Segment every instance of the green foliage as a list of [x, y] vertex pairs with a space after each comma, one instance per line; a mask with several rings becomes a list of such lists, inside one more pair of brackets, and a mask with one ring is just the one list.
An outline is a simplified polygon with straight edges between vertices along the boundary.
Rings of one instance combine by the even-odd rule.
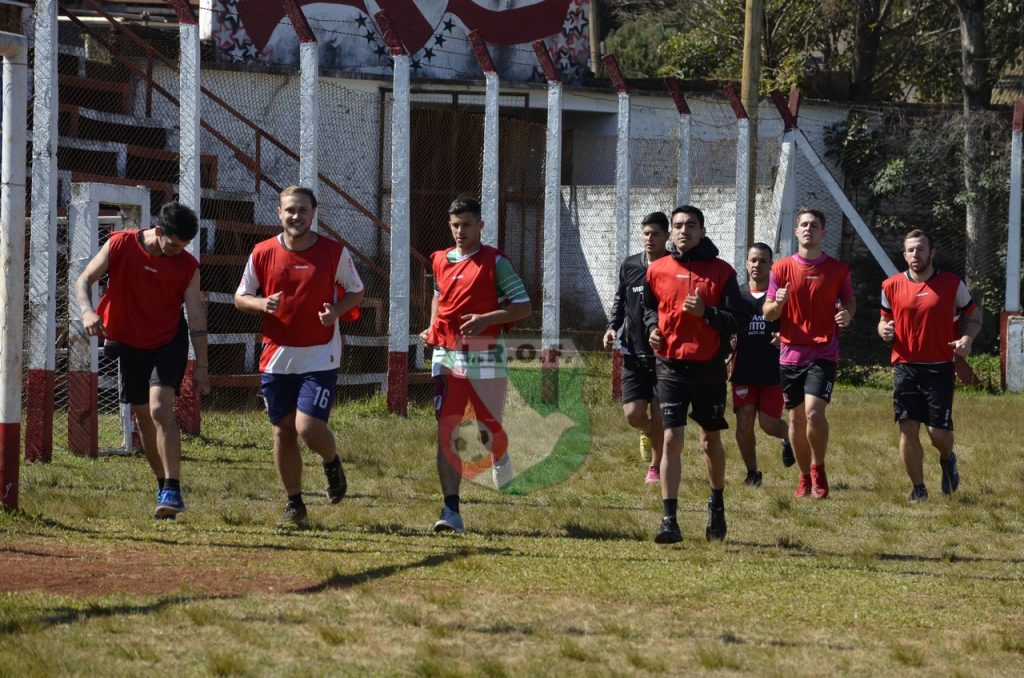
[[678, 34], [656, 18], [646, 17], [629, 23], [618, 29], [611, 32], [605, 40], [604, 47], [606, 53], [615, 55], [624, 76], [628, 78], [645, 78], [656, 77], [662, 71], [664, 64], [660, 46], [673, 38]]
[[[846, 73], [852, 80], [854, 98], [897, 101], [908, 100], [947, 102], [961, 99], [961, 43], [957, 11], [950, 0], [824, 0], [765, 0], [761, 47], [762, 91], [812, 86], [815, 74]], [[656, 73], [696, 79], [737, 79], [741, 72], [746, 2], [742, 0], [693, 0], [687, 3], [667, 3], [661, 0], [631, 0], [620, 14], [624, 19], [618, 40], [631, 46], [622, 52], [628, 53], [631, 72], [647, 75]], [[985, 28], [992, 83], [1021, 56], [1020, 34], [1024, 23], [1024, 2], [986, 2]], [[661, 42], [661, 48], [653, 52], [649, 46]], [[666, 34], [664, 26], [673, 26]]]

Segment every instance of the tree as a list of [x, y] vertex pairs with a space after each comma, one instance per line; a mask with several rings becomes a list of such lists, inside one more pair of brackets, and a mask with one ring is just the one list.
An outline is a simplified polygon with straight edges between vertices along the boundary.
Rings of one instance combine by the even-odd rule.
[[652, 78], [657, 76], [664, 66], [658, 47], [675, 35], [674, 31], [656, 18], [639, 18], [610, 33], [604, 44], [605, 52], [615, 55], [624, 76], [628, 78]]
[[985, 25], [985, 0], [953, 0], [959, 15], [961, 40], [964, 130], [963, 141], [963, 177], [966, 196], [966, 222], [967, 246], [965, 271], [968, 283], [977, 286], [990, 270], [994, 238], [988, 223], [985, 207], [977, 197], [979, 192], [978, 182], [984, 171], [987, 159], [987, 141], [984, 128], [979, 118], [991, 101], [992, 82], [989, 77]]

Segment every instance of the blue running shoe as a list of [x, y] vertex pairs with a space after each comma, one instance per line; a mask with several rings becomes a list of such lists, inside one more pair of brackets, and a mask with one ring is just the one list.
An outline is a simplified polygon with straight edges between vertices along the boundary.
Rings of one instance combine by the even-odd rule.
[[172, 516], [187, 510], [179, 489], [164, 488], [158, 492], [157, 503], [155, 510], [155, 517], [162, 518]]
[[943, 493], [949, 495], [955, 492], [959, 486], [960, 480], [957, 464], [957, 459], [954, 452], [947, 461], [940, 458], [940, 466], [942, 471], [941, 488]]

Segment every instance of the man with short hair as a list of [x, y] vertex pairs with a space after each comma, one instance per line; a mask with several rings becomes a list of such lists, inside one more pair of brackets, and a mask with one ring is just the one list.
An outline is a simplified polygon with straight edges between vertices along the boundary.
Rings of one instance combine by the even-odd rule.
[[706, 237], [703, 213], [695, 206], [683, 205], [672, 211], [670, 234], [676, 251], [651, 263], [648, 268], [644, 294], [645, 322], [650, 344], [657, 356], [657, 391], [664, 427], [664, 438], [661, 474], [663, 518], [655, 543], [677, 543], [683, 539], [676, 517], [681, 466], [680, 457], [683, 447], [687, 414], [698, 424], [701, 446], [705, 454], [711, 491], [708, 503], [708, 517], [705, 535], [707, 540], [724, 540], [727, 529], [724, 504], [725, 458], [720, 432], [729, 427], [724, 417], [726, 404], [726, 368], [724, 357], [728, 351], [730, 338], [740, 324], [748, 321], [749, 315], [740, 294], [734, 269], [718, 257], [718, 248]]
[[663, 212], [654, 212], [646, 216], [642, 222], [643, 251], [625, 258], [620, 268], [618, 287], [612, 303], [609, 325], [603, 338], [604, 349], [611, 350], [618, 337], [622, 359], [621, 386], [623, 411], [629, 425], [641, 432], [641, 457], [651, 460], [645, 479], [648, 484], [660, 484], [660, 467], [662, 455], [663, 435], [661, 416], [655, 393], [656, 387], [655, 361], [644, 323], [643, 289], [649, 264], [667, 254], [668, 218]]
[[[974, 302], [964, 282], [956, 274], [934, 267], [935, 249], [929, 234], [915, 228], [904, 237], [904, 257], [909, 270], [889, 277], [882, 283], [881, 314], [877, 330], [882, 339], [893, 344], [891, 359], [894, 369], [894, 415], [900, 427], [899, 449], [912, 485], [909, 501], [913, 503], [929, 499], [923, 472], [923, 451], [920, 439], [920, 426], [924, 422], [932, 444], [939, 452], [942, 493], [949, 495], [957, 490], [960, 480], [953, 444], [952, 408], [955, 378], [954, 361], [956, 356], [967, 356], [981, 327], [982, 311]], [[961, 320], [962, 330], [957, 332], [957, 319]]]
[[262, 317], [261, 387], [274, 435], [273, 450], [275, 463], [288, 500], [277, 525], [281, 530], [299, 530], [309, 528], [308, 513], [302, 497], [302, 463], [299, 440], [321, 457], [331, 503], [340, 503], [347, 491], [347, 482], [333, 434], [327, 424], [337, 385], [337, 371], [341, 362], [342, 346], [337, 322], [358, 318], [358, 306], [364, 295], [363, 284], [347, 247], [312, 230], [318, 205], [312, 189], [294, 184], [281, 191], [278, 212], [282, 233], [257, 244], [250, 256], [233, 300], [237, 309]]
[[796, 463], [788, 438], [787, 424], [781, 419], [784, 403], [779, 374], [778, 321], [768, 322], [763, 315], [763, 307], [768, 286], [773, 256], [772, 248], [765, 243], [757, 242], [750, 246], [746, 259], [747, 283], [740, 286], [741, 294], [753, 313], [746, 327], [740, 327], [737, 333], [731, 378], [732, 383], [733, 407], [737, 422], [736, 439], [747, 473], [744, 483], [749, 486], [761, 486], [763, 476], [757, 465], [756, 442], [754, 427], [755, 419], [766, 434], [781, 440], [783, 464], [788, 467]]
[[[502, 336], [507, 326], [529, 315], [532, 307], [524, 285], [508, 260], [496, 249], [481, 243], [483, 223], [479, 201], [467, 196], [460, 196], [451, 203], [448, 212], [448, 224], [455, 246], [434, 252], [431, 259], [435, 287], [429, 327], [419, 335], [423, 341], [434, 346], [432, 365], [435, 410], [438, 422], [437, 465], [444, 503], [439, 518], [434, 525], [435, 532], [463, 533], [465, 529], [460, 509], [460, 489], [462, 474], [473, 476], [490, 466], [495, 488], [506, 488], [514, 480], [514, 471], [507, 450], [508, 440], [502, 424], [508, 376], [507, 357]], [[482, 442], [490, 447], [490, 454], [479, 463], [462, 461], [456, 445], [467, 404], [472, 403]]]
[[[105, 337], [104, 352], [119, 361], [121, 402], [130, 404], [137, 420], [145, 454], [158, 483], [155, 518], [172, 519], [185, 510], [180, 484], [181, 437], [173, 406], [187, 367], [189, 337], [195, 352], [196, 364], [192, 379], [198, 393], [209, 394], [206, 313], [201, 301], [199, 263], [185, 248], [198, 232], [198, 218], [188, 207], [172, 201], [161, 206], [155, 227], [147, 229], [114, 231], [76, 281], [76, 295], [86, 335]], [[91, 289], [104, 275], [108, 276], [107, 290], [96, 309], [92, 306]], [[182, 310], [183, 303], [187, 312], [187, 322]]]
[[780, 320], [780, 371], [786, 409], [790, 412], [789, 437], [801, 473], [794, 497], [824, 499], [830, 494], [825, 465], [829, 433], [826, 409], [831, 399], [839, 356], [839, 328], [848, 327], [857, 309], [848, 266], [823, 252], [826, 231], [824, 213], [815, 208], [803, 208], [798, 212], [795, 232], [799, 252], [774, 263], [762, 312], [766, 321]]

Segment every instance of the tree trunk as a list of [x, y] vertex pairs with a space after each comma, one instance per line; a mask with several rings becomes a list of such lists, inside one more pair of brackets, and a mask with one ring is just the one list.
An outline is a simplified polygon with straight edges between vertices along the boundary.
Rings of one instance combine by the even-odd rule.
[[990, 102], [992, 85], [989, 77], [984, 19], [985, 0], [954, 0], [959, 16], [961, 39], [964, 130], [963, 165], [964, 185], [967, 196], [966, 205], [966, 224], [965, 275], [967, 283], [978, 291], [980, 282], [990, 271], [995, 260], [992, 254], [996, 248], [994, 235], [988, 223], [986, 207], [979, 200], [979, 181], [987, 161], [987, 144], [983, 112]]
[[851, 87], [853, 99], [871, 99], [873, 95], [874, 80], [877, 66], [881, 37], [881, 0], [863, 0], [856, 5], [853, 28]]

